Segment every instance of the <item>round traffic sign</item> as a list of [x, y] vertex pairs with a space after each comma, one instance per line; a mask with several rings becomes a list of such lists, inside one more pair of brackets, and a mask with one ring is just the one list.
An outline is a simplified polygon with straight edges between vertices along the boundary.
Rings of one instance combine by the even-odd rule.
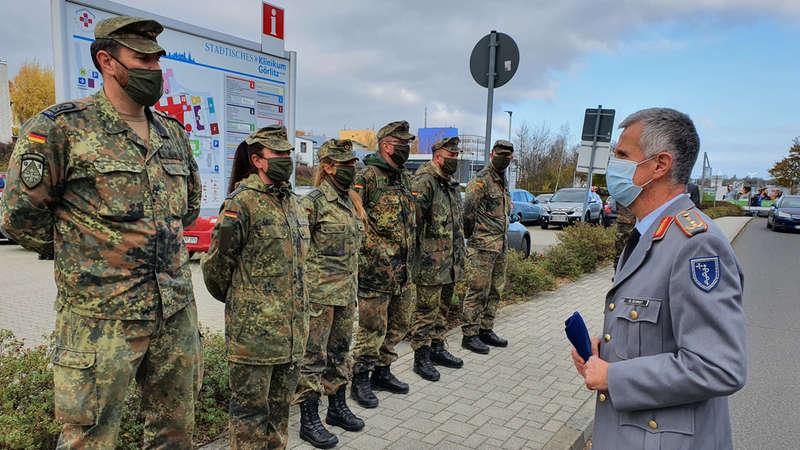
[[[494, 32], [496, 35], [495, 73], [494, 88], [499, 87], [504, 85], [513, 77], [517, 70], [519, 62], [519, 50], [516, 43], [511, 37], [504, 33]], [[487, 88], [488, 84], [489, 61], [491, 33], [483, 37], [475, 46], [472, 51], [470, 59], [470, 69], [473, 79], [481, 86]]]

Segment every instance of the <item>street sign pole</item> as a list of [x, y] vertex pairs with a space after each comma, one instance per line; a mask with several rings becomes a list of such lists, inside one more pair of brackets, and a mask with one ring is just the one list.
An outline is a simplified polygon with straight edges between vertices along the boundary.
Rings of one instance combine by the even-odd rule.
[[595, 159], [600, 122], [602, 114], [602, 105], [598, 105], [592, 142], [591, 153], [587, 177], [587, 193], [584, 199], [582, 215], [584, 216], [580, 219], [583, 220], [588, 209], [588, 198], [591, 191], [593, 171]]
[[490, 34], [489, 45], [488, 84], [487, 111], [486, 131], [484, 155], [484, 163], [488, 165], [491, 141], [493, 102], [493, 95], [496, 72], [495, 61], [496, 63], [497, 32], [493, 29]]

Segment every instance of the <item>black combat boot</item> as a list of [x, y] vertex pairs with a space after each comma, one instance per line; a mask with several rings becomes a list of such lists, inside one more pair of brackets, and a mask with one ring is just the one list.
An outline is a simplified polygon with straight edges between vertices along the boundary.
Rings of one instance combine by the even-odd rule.
[[328, 396], [329, 404], [325, 421], [328, 425], [341, 427], [347, 431], [356, 432], [362, 430], [365, 425], [364, 421], [358, 417], [351, 411], [346, 403], [345, 397], [346, 385], [341, 385], [334, 395]]
[[390, 366], [376, 366], [371, 378], [371, 385], [373, 390], [386, 391], [399, 394], [407, 394], [409, 391], [409, 385], [396, 378], [394, 374], [391, 373]]
[[327, 449], [335, 447], [338, 443], [338, 438], [327, 430], [321, 422], [318, 411], [319, 397], [318, 393], [313, 393], [311, 396], [300, 404], [301, 419], [299, 432], [300, 438], [308, 442], [316, 448]]
[[462, 347], [473, 352], [481, 354], [488, 354], [490, 349], [476, 334], [475, 336], [463, 336], [462, 341]]
[[436, 368], [433, 365], [430, 358], [430, 347], [424, 346], [414, 351], [414, 360], [413, 371], [419, 375], [424, 379], [431, 381], [438, 381], [440, 378], [440, 374]]
[[433, 364], [457, 369], [463, 367], [463, 360], [450, 353], [445, 347], [443, 341], [432, 341], [430, 359]]
[[354, 372], [351, 389], [351, 398], [357, 402], [361, 406], [365, 408], [376, 408], [379, 402], [378, 399], [373, 392], [371, 388], [368, 371], [363, 372], [355, 373]]
[[479, 331], [479, 337], [482, 342], [488, 345], [498, 347], [507, 347], [508, 341], [503, 338], [498, 336], [494, 331], [490, 329], [486, 330], [481, 328]]

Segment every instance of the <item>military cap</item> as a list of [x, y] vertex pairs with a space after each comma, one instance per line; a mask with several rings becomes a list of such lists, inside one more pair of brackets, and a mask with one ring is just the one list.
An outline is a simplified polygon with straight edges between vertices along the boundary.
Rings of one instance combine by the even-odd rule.
[[158, 53], [163, 55], [167, 52], [157, 43], [156, 38], [164, 29], [162, 25], [154, 20], [146, 19], [138, 17], [126, 16], [118, 16], [101, 21], [96, 25], [94, 34], [96, 39], [110, 39], [136, 52], [144, 54], [151, 54]]
[[458, 146], [461, 140], [457, 137], [446, 137], [433, 144], [431, 148], [433, 152], [442, 149], [452, 152], [460, 153], [462, 151]]
[[293, 150], [294, 146], [288, 141], [286, 127], [279, 125], [271, 125], [260, 129], [250, 135], [245, 140], [246, 145], [253, 145], [257, 144], [276, 152], [287, 152]]
[[328, 158], [338, 162], [348, 162], [358, 159], [354, 155], [352, 149], [352, 141], [348, 139], [338, 140], [340, 139], [328, 139], [321, 147], [318, 153], [318, 157], [321, 162], [324, 158]]
[[377, 139], [380, 140], [389, 136], [404, 140], [414, 140], [415, 136], [409, 132], [409, 125], [407, 121], [396, 121], [387, 124], [380, 129], [377, 134]]
[[492, 148], [496, 155], [511, 155], [514, 150], [513, 144], [506, 140], [497, 140], [494, 144]]

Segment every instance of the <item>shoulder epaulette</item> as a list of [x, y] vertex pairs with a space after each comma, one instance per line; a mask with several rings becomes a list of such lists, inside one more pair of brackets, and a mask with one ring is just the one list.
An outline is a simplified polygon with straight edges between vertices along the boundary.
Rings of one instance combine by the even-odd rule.
[[243, 185], [244, 184], [239, 184], [232, 192], [227, 195], [226, 199], [231, 199], [235, 197], [240, 193], [251, 188], [248, 187]]
[[675, 222], [688, 238], [708, 230], [708, 225], [702, 218], [696, 210], [692, 209], [688, 209], [680, 212], [675, 217]]
[[56, 117], [63, 114], [79, 111], [85, 109], [85, 105], [73, 102], [65, 102], [54, 105], [40, 113], [52, 120], [55, 120]]
[[663, 218], [655, 232], [653, 233], [652, 240], [657, 241], [661, 240], [665, 235], [667, 231], [675, 219], [673, 216], [667, 216]]
[[324, 193], [319, 189], [314, 189], [306, 195], [306, 197], [313, 201], [315, 201], [320, 198], [324, 197]]

